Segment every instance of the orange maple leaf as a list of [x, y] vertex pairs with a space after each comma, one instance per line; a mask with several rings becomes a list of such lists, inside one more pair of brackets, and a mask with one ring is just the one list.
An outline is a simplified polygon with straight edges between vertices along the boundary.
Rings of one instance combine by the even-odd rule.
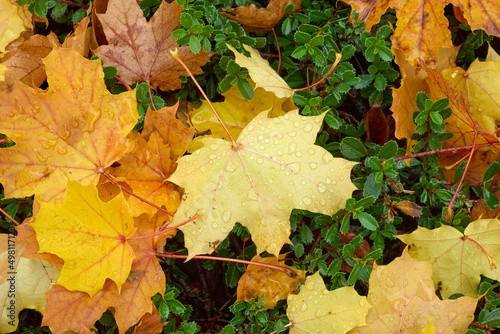
[[234, 21], [240, 23], [247, 32], [252, 32], [261, 33], [272, 30], [277, 23], [284, 17], [286, 7], [291, 4], [294, 6], [293, 12], [300, 10], [301, 4], [301, 0], [271, 0], [266, 8], [259, 8], [254, 4], [247, 6], [242, 6], [232, 9], [227, 10], [221, 14]]
[[116, 95], [109, 94], [104, 83], [104, 75], [99, 60], [86, 60], [73, 49], [54, 49], [44, 61], [46, 68], [49, 86], [48, 90], [40, 92], [17, 82], [9, 92], [0, 92], [0, 131], [16, 142], [15, 146], [0, 149], [0, 180], [4, 187], [6, 197], [21, 197], [30, 196], [36, 193], [40, 200], [46, 201], [62, 197], [68, 179], [77, 181], [85, 185], [97, 183], [100, 173], [132, 148], [130, 140], [126, 139], [126, 135], [131, 131], [139, 117], [137, 113], [135, 92], [131, 91]]
[[[97, 14], [109, 44], [100, 46], [95, 53], [100, 56], [106, 66], [115, 66], [118, 70], [118, 75], [124, 82], [131, 84], [136, 81], [145, 81], [154, 88], [158, 87], [163, 91], [182, 88], [179, 76], [187, 75], [182, 67], [170, 54], [169, 50], [177, 48], [175, 38], [171, 36], [172, 32], [180, 26], [180, 17], [183, 7], [174, 2], [168, 3], [162, 2], [158, 9], [148, 23], [136, 0], [110, 0], [106, 14]], [[203, 52], [196, 54], [192, 53], [188, 46], [178, 47], [179, 57], [184, 61], [194, 74], [203, 73], [200, 66], [208, 62], [212, 53]]]
[[274, 308], [279, 300], [286, 299], [289, 294], [298, 294], [297, 285], [304, 282], [307, 271], [301, 270], [288, 266], [284, 265], [286, 254], [281, 254], [278, 258], [274, 257], [269, 257], [263, 258], [258, 255], [254, 256], [251, 261], [254, 262], [283, 266], [293, 271], [296, 275], [292, 276], [286, 272], [266, 267], [255, 265], [249, 265], [240, 279], [238, 283], [237, 294], [237, 301], [248, 301], [255, 297], [255, 293], [259, 295], [265, 294], [262, 300], [266, 301], [266, 305], [263, 309], [265, 310]]
[[[125, 155], [122, 159], [118, 161], [119, 167], [109, 168], [108, 171], [116, 181], [122, 181], [128, 183], [135, 194], [148, 201], [153, 203], [158, 206], [164, 205], [169, 212], [174, 212], [180, 204], [180, 195], [173, 184], [166, 181], [174, 171], [176, 166], [176, 162], [170, 159], [170, 147], [164, 143], [158, 132], [154, 131], [147, 143], [138, 132], [133, 132], [128, 136], [136, 142], [133, 151]], [[158, 209], [131, 196], [129, 202], [131, 209], [138, 214], [146, 212], [153, 215]]]
[[5, 56], [1, 64], [8, 68], [5, 74], [5, 80], [0, 83], [0, 91], [4, 91], [13, 86], [16, 81], [18, 80], [27, 85], [33, 87], [39, 87], [47, 78], [42, 60], [51, 52], [54, 44], [59, 45], [57, 37], [53, 32], [47, 36], [39, 35], [35, 35], [31, 37]]
[[408, 56], [408, 61], [416, 67], [419, 58], [427, 64], [436, 64], [439, 48], [452, 47], [451, 34], [448, 28], [449, 23], [444, 14], [445, 6], [450, 3], [461, 8], [464, 14], [464, 18], [468, 21], [472, 29], [485, 29], [488, 34], [500, 37], [500, 16], [497, 0], [435, 0], [431, 1], [423, 0], [346, 0], [359, 15], [359, 20], [365, 21], [367, 30], [371, 29], [373, 25], [378, 23], [381, 17], [389, 7], [395, 9], [398, 21], [396, 29], [391, 39], [394, 47], [404, 51]]

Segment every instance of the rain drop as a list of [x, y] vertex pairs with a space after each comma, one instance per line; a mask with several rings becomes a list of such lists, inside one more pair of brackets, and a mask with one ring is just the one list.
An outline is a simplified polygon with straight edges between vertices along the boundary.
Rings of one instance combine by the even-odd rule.
[[302, 152], [298, 151], [295, 153], [295, 154], [297, 158], [303, 157], [302, 156]]
[[308, 197], [303, 197], [302, 200], [304, 203], [304, 204], [309, 205], [312, 203], [311, 199]]
[[227, 210], [223, 212], [222, 216], [222, 220], [227, 223], [230, 221], [231, 217], [231, 212], [228, 210]]
[[299, 121], [295, 121], [293, 124], [295, 128], [296, 126], [296, 128], [300, 127], [300, 122]]
[[311, 169], [315, 170], [317, 168], [317, 164], [315, 163], [310, 163], [309, 165]]
[[303, 130], [303, 131], [308, 133], [311, 132], [313, 127], [311, 123], [307, 123]]
[[320, 183], [317, 185], [317, 189], [319, 193], [325, 193], [326, 191], [326, 185], [324, 183]]

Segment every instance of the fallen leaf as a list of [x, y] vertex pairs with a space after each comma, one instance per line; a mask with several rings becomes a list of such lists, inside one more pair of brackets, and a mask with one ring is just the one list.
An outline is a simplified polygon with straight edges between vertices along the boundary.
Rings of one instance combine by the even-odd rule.
[[19, 14], [20, 7], [17, 3], [13, 3], [9, 0], [0, 0], [0, 22], [3, 22], [0, 26], [0, 59], [2, 56], [2, 54], [6, 52], [6, 48], [9, 44], [15, 40], [25, 31], [27, 31], [27, 28], [23, 19]]
[[[138, 132], [132, 132], [129, 136], [135, 143], [134, 149], [118, 161], [119, 167], [111, 167], [107, 169], [108, 173], [117, 181], [122, 181], [128, 183], [135, 194], [148, 201], [160, 207], [165, 206], [166, 210], [170, 212], [175, 212], [180, 203], [180, 195], [173, 185], [166, 181], [176, 168], [176, 163], [171, 159], [170, 146], [165, 144], [158, 133], [154, 130], [149, 137], [149, 141], [144, 140]], [[130, 195], [129, 202], [131, 209], [138, 215], [146, 212], [151, 215], [155, 214], [157, 209], [148, 204], [143, 202]]]
[[1, 64], [7, 68], [4, 81], [0, 83], [0, 91], [4, 91], [13, 86], [16, 81], [19, 81], [30, 87], [39, 87], [46, 79], [45, 67], [42, 61], [52, 50], [54, 44], [59, 45], [57, 37], [53, 32], [47, 36], [39, 35], [34, 35], [17, 47], [16, 50], [11, 52], [10, 57], [4, 60]]
[[444, 14], [444, 8], [449, 2], [461, 9], [472, 30], [481, 29], [486, 30], [488, 34], [500, 37], [500, 26], [499, 13], [497, 9], [497, 2], [493, 0], [436, 0], [432, 1], [420, 0], [346, 0], [359, 15], [358, 21], [366, 21], [366, 30], [371, 30], [372, 26], [380, 21], [381, 17], [389, 7], [396, 10], [397, 24], [391, 39], [393, 47], [402, 50], [408, 57], [408, 62], [414, 66], [418, 65], [419, 58], [425, 65], [435, 64], [438, 60], [438, 52], [440, 48], [452, 48], [451, 34], [448, 28], [449, 23]]
[[455, 293], [460, 293], [472, 297], [477, 297], [476, 289], [480, 282], [480, 274], [496, 280], [500, 279], [500, 245], [498, 241], [500, 237], [500, 219], [480, 219], [470, 223], [463, 233], [450, 226], [444, 225], [431, 231], [421, 227], [410, 234], [397, 236], [400, 240], [409, 245], [409, 253], [414, 259], [424, 261], [431, 261], [433, 270], [432, 279], [444, 298], [448, 297]]
[[92, 4], [91, 2], [87, 11], [87, 15], [75, 26], [73, 33], [67, 35], [63, 43], [63, 48], [69, 48], [74, 47], [83, 57], [88, 57], [90, 49], [90, 43], [92, 28], [88, 27], [90, 21], [89, 14], [91, 14], [92, 8]]
[[474, 318], [474, 313], [478, 299], [467, 297], [462, 297], [455, 300], [441, 300], [436, 296], [434, 285], [431, 279], [432, 271], [430, 262], [412, 260], [406, 248], [401, 257], [394, 260], [389, 265], [379, 266], [375, 264], [370, 276], [367, 300], [373, 307], [369, 310], [366, 319], [367, 325], [352, 330], [348, 334], [360, 333], [364, 334], [371, 333], [377, 334], [382, 333], [420, 333], [432, 323], [438, 333], [444, 333], [465, 332]]
[[92, 296], [102, 289], [104, 282], [108, 278], [114, 281], [119, 289], [126, 280], [129, 274], [135, 254], [127, 240], [136, 230], [127, 204], [122, 194], [106, 203], [102, 202], [99, 198], [95, 186], [83, 186], [70, 180], [63, 202], [58, 204], [50, 203], [41, 203], [40, 210], [32, 225], [35, 230], [41, 252], [46, 252], [54, 254], [62, 258], [64, 262], [57, 284], [63, 286], [69, 290], [76, 290], [85, 292]]
[[279, 98], [288, 98], [293, 95], [293, 91], [283, 79], [276, 72], [269, 64], [269, 62], [261, 57], [258, 51], [244, 44], [243, 45], [244, 49], [250, 53], [250, 58], [248, 58], [234, 49], [229, 45], [226, 46], [235, 53], [235, 60], [237, 64], [248, 69], [249, 74], [254, 83], [256, 88], [262, 87], [265, 90], [274, 93]]
[[263, 33], [263, 32], [272, 30], [277, 23], [285, 16], [285, 9], [290, 4], [294, 6], [292, 13], [299, 11], [301, 7], [301, 0], [271, 0], [266, 8], [257, 8], [256, 4], [251, 4], [248, 6], [241, 6], [236, 8], [225, 10], [221, 14], [234, 21], [240, 23], [247, 32]]
[[262, 298], [266, 303], [264, 310], [274, 308], [279, 300], [286, 299], [289, 294], [298, 294], [297, 285], [304, 282], [307, 271], [297, 269], [290, 266], [283, 265], [286, 254], [281, 254], [279, 258], [273, 257], [269, 257], [263, 258], [258, 255], [252, 258], [251, 262], [255, 262], [282, 266], [292, 270], [295, 274], [294, 276], [282, 271], [256, 265], [248, 265], [244, 273], [241, 277], [238, 283], [237, 294], [237, 301], [250, 301], [257, 293], [260, 297], [263, 293], [266, 295]]
[[[129, 274], [119, 292], [115, 283], [110, 280], [106, 281], [103, 288], [92, 297], [87, 293], [79, 291], [70, 291], [56, 284], [47, 294], [47, 303], [48, 307], [43, 319], [42, 326], [50, 326], [51, 330], [56, 334], [71, 330], [77, 331], [80, 327], [91, 328], [108, 308], [112, 308], [118, 328], [120, 333], [125, 333], [130, 327], [134, 325], [146, 314], [154, 311], [154, 306], [150, 298], [157, 293], [164, 294], [166, 283], [165, 276], [162, 269], [157, 260], [155, 251], [157, 244], [167, 237], [171, 237], [176, 232], [172, 231], [159, 236], [132, 239], [128, 241], [136, 254]], [[165, 214], [160, 213], [150, 219], [146, 214], [134, 219], [137, 226], [135, 237], [148, 236], [156, 232], [165, 222], [167, 218]]]
[[389, 135], [389, 125], [385, 117], [385, 115], [382, 109], [378, 107], [373, 107], [365, 114], [364, 119], [364, 126], [366, 131], [367, 137], [366, 141], [376, 143], [382, 146], [388, 141]]
[[155, 131], [159, 133], [165, 144], [168, 144], [170, 148], [170, 157], [172, 161], [175, 161], [183, 155], [187, 150], [189, 145], [193, 138], [195, 132], [194, 128], [186, 128], [181, 121], [176, 118], [176, 114], [180, 103], [178, 103], [171, 107], [167, 107], [157, 110], [148, 109], [144, 122], [144, 127], [141, 133], [144, 139], [149, 140], [151, 134]]
[[333, 334], [342, 333], [346, 333], [354, 327], [366, 324], [365, 318], [367, 313], [371, 307], [364, 296], [359, 296], [353, 287], [344, 287], [331, 291], [327, 290], [318, 271], [314, 275], [307, 277], [306, 281], [298, 295], [288, 295], [288, 301], [287, 316], [290, 321], [290, 333], [329, 333]]
[[158, 310], [154, 308], [152, 313], [147, 313], [144, 315], [132, 334], [153, 334], [162, 333], [163, 327], [169, 322], [162, 322], [161, 317]]
[[395, 205], [394, 206], [405, 213], [406, 214], [414, 218], [419, 217], [422, 213], [422, 207], [413, 202], [405, 200], [397, 202], [393, 204]]
[[350, 171], [356, 163], [333, 157], [328, 151], [314, 144], [324, 116], [307, 117], [299, 115], [297, 111], [291, 111], [284, 116], [268, 119], [265, 112], [256, 116], [243, 130], [235, 143], [215, 138], [202, 139], [204, 147], [179, 160], [177, 169], [168, 180], [184, 188], [184, 194], [181, 204], [171, 224], [175, 226], [197, 215], [197, 219], [179, 228], [184, 232], [186, 246], [189, 251], [189, 257], [213, 251], [219, 242], [223, 240], [231, 230], [237, 221], [248, 228], [257, 247], [257, 254], [266, 251], [272, 254], [278, 254], [282, 246], [289, 241], [288, 237], [290, 233], [289, 216], [293, 207], [327, 214], [331, 214], [343, 207], [355, 188], [350, 179]]
[[[476, 202], [473, 206], [470, 212], [470, 216], [472, 221], [474, 221], [483, 218], [483, 219], [492, 218], [497, 218], [500, 214], [500, 206], [496, 209], [492, 210], [488, 208], [483, 198], [476, 201]], [[494, 193], [497, 198], [500, 198], [500, 191], [495, 191]]]
[[19, 318], [18, 315], [21, 310], [26, 309], [34, 309], [43, 314], [45, 310], [46, 298], [45, 293], [57, 279], [59, 275], [59, 270], [42, 260], [21, 258], [19, 256], [21, 250], [25, 245], [17, 240], [14, 236], [5, 234], [0, 234], [0, 259], [2, 260], [0, 270], [2, 274], [0, 278], [0, 320], [0, 332], [5, 333], [15, 331], [18, 325]]
[[[287, 98], [277, 98], [276, 95], [261, 88], [254, 89], [254, 97], [250, 100], [244, 99], [239, 92], [237, 86], [232, 86], [226, 93], [222, 94], [225, 98], [224, 102], [212, 103], [217, 112], [232, 135], [236, 140], [244, 127], [258, 114], [265, 111], [268, 112], [268, 117], [275, 117], [284, 115], [285, 111], [289, 111], [288, 106], [285, 102]], [[190, 145], [188, 151], [192, 152], [202, 147], [201, 138], [213, 137], [214, 138], [226, 138], [227, 134], [207, 102], [203, 101], [200, 107], [193, 110], [190, 120], [191, 125], [199, 132], [210, 130], [210, 135], [195, 138]]]
[[102, 24], [109, 45], [102, 45], [94, 52], [101, 57], [105, 66], [115, 66], [118, 70], [118, 75], [126, 84], [131, 84], [136, 81], [144, 81], [151, 85], [154, 89], [159, 88], [164, 91], [178, 89], [183, 85], [178, 77], [188, 75], [180, 64], [172, 57], [169, 50], [177, 48], [179, 56], [195, 75], [203, 73], [200, 67], [208, 62], [213, 53], [202, 52], [195, 54], [191, 52], [189, 46], [177, 47], [175, 38], [171, 36], [172, 32], [180, 27], [180, 17], [183, 7], [174, 2], [168, 3], [162, 2], [148, 23], [136, 0], [110, 0], [105, 14], [96, 14]]
[[68, 179], [77, 181], [85, 185], [97, 183], [100, 172], [117, 160], [133, 147], [126, 136], [135, 125], [139, 117], [137, 113], [135, 91], [114, 95], [110, 94], [105, 87], [100, 60], [86, 60], [73, 49], [54, 49], [44, 61], [47, 73], [49, 87], [47, 91], [39, 92], [18, 82], [7, 92], [0, 92], [0, 131], [17, 143], [12, 147], [0, 149], [0, 178], [7, 198], [31, 196], [36, 193], [39, 200], [46, 201], [62, 198]]

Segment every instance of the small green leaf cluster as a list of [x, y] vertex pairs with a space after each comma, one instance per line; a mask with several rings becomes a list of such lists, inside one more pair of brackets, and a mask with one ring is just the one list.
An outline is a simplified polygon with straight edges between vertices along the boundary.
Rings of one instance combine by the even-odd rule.
[[189, 322], [188, 320], [191, 316], [193, 310], [191, 306], [185, 305], [178, 301], [180, 290], [173, 284], [167, 283], [166, 293], [162, 297], [158, 294], [152, 298], [155, 305], [159, 311], [162, 321], [167, 323], [163, 331], [165, 333], [182, 333], [189, 334], [199, 333], [201, 329], [199, 325], [195, 322]]
[[285, 315], [281, 314], [280, 310], [283, 306], [283, 303], [279, 303], [273, 310], [261, 310], [266, 306], [266, 302], [262, 300], [263, 296], [257, 295], [248, 302], [243, 301], [230, 305], [230, 311], [235, 315], [229, 324], [221, 332], [221, 334], [233, 334], [243, 330], [244, 332], [260, 334], [267, 333], [274, 331], [278, 332], [284, 330], [288, 320]]
[[[17, 0], [17, 4], [21, 6], [28, 5], [28, 10], [32, 13], [42, 18], [47, 16], [50, 10], [50, 17], [58, 23], [67, 23], [75, 25], [83, 19], [86, 15], [86, 8], [79, 8], [73, 9], [69, 8], [67, 3], [53, 0]], [[74, 3], [83, 5], [87, 1], [81, 0], [75, 0]]]

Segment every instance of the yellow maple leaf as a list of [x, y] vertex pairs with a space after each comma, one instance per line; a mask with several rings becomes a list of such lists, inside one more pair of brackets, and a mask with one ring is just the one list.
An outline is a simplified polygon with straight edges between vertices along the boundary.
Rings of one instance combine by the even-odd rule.
[[[243, 129], [255, 116], [261, 112], [267, 111], [269, 117], [275, 117], [284, 115], [285, 111], [298, 108], [288, 98], [279, 98], [273, 93], [260, 88], [254, 89], [254, 97], [250, 100], [244, 99], [239, 92], [237, 86], [232, 86], [226, 93], [222, 94], [225, 98], [224, 102], [212, 103], [215, 109], [229, 130], [234, 139], [237, 139]], [[211, 134], [206, 136], [194, 138], [189, 147], [188, 151], [192, 152], [201, 147], [202, 147], [201, 138], [213, 137], [216, 138], [226, 138], [227, 134], [224, 128], [219, 122], [217, 118], [207, 102], [203, 101], [201, 106], [193, 111], [190, 118], [190, 122], [197, 131], [205, 131], [210, 130]], [[250, 83], [254, 86], [253, 82]]]
[[266, 295], [262, 298], [266, 303], [264, 310], [274, 308], [279, 300], [286, 299], [289, 294], [297, 294], [297, 285], [304, 282], [307, 271], [301, 270], [288, 266], [283, 265], [286, 254], [282, 254], [278, 257], [269, 257], [263, 258], [258, 255], [254, 256], [251, 261], [254, 262], [270, 264], [282, 266], [290, 269], [295, 274], [291, 275], [286, 272], [266, 267], [255, 265], [248, 265], [244, 273], [241, 277], [238, 283], [237, 294], [237, 301], [248, 301], [258, 295]]
[[293, 94], [293, 89], [291, 89], [285, 81], [269, 64], [269, 62], [261, 57], [259, 52], [249, 46], [243, 44], [244, 49], [250, 53], [250, 58], [248, 58], [234, 49], [229, 45], [226, 46], [235, 53], [235, 60], [237, 64], [248, 69], [249, 75], [254, 82], [256, 88], [261, 87], [267, 91], [274, 93], [279, 98], [290, 98]]
[[168, 180], [184, 188], [183, 200], [171, 223], [175, 226], [197, 215], [197, 219], [180, 228], [184, 233], [186, 246], [189, 250], [189, 256], [211, 252], [226, 237], [237, 221], [248, 228], [257, 247], [257, 254], [265, 251], [277, 255], [284, 244], [289, 242], [290, 227], [289, 216], [292, 209], [297, 208], [327, 214], [331, 214], [343, 207], [355, 188], [350, 179], [350, 171], [356, 163], [333, 157], [330, 153], [321, 147], [313, 145], [324, 116], [307, 117], [299, 115], [297, 111], [291, 111], [285, 115], [275, 118], [267, 118], [265, 111], [256, 116], [241, 133], [235, 143], [215, 138], [207, 138], [202, 140], [204, 147], [187, 156], [182, 157], [178, 162], [178, 168]]
[[92, 296], [102, 289], [107, 277], [115, 282], [119, 290], [128, 277], [134, 257], [134, 251], [126, 239], [133, 235], [136, 229], [128, 206], [122, 194], [105, 203], [100, 200], [95, 185], [85, 186], [69, 180], [63, 203], [41, 203], [40, 210], [32, 225], [35, 230], [41, 252], [48, 252], [61, 257], [64, 261], [60, 277], [56, 283], [72, 291], [76, 290], [85, 292]]
[[0, 148], [0, 179], [5, 190], [6, 197], [23, 197], [37, 194], [39, 199], [45, 201], [62, 198], [68, 179], [85, 184], [97, 184], [101, 172], [132, 149], [132, 143], [126, 137], [138, 120], [137, 105], [134, 91], [113, 95], [107, 91], [100, 60], [86, 60], [73, 49], [55, 49], [44, 59], [49, 85], [48, 91], [39, 92], [18, 82], [8, 91], [0, 93], [0, 132], [12, 139], [17, 145], [7, 148]]
[[[18, 315], [21, 310], [26, 309], [35, 309], [43, 314], [45, 310], [46, 298], [45, 294], [52, 286], [59, 276], [59, 270], [53, 267], [45, 261], [36, 259], [28, 259], [19, 257], [21, 250], [25, 245], [11, 235], [0, 234], [0, 259], [3, 260], [0, 265], [1, 274], [0, 279], [0, 333], [6, 333], [15, 331], [18, 325], [19, 318]], [[14, 260], [8, 258], [9, 253]]]
[[363, 333], [361, 334], [398, 333], [417, 334], [428, 328], [431, 320], [437, 333], [446, 333], [465, 332], [474, 318], [474, 313], [478, 299], [464, 297], [454, 300], [441, 300], [436, 296], [434, 285], [431, 279], [432, 271], [430, 262], [412, 260], [406, 248], [401, 257], [394, 260], [389, 264], [384, 266], [375, 265], [370, 275], [367, 301], [374, 307], [369, 310], [366, 320], [367, 325], [352, 330], [348, 334]]
[[434, 230], [430, 230], [420, 227], [411, 234], [396, 236], [410, 246], [409, 255], [418, 260], [428, 260], [432, 262], [433, 273], [432, 277], [437, 288], [439, 288], [443, 297], [447, 298], [454, 293], [461, 293], [467, 296], [477, 297], [476, 289], [480, 282], [480, 274], [496, 280], [500, 279], [500, 231], [500, 219], [480, 219], [470, 223], [463, 233], [450, 226], [444, 225]]
[[344, 287], [331, 291], [327, 290], [318, 271], [314, 275], [307, 277], [306, 281], [298, 295], [288, 295], [288, 302], [287, 315], [290, 322], [290, 333], [312, 333], [319, 334], [324, 333], [339, 334], [343, 334], [355, 327], [366, 324], [365, 318], [371, 306], [367, 301], [366, 297], [358, 295], [353, 286], [349, 287]]
[[19, 6], [17, 3], [13, 3], [9, 0], [0, 0], [0, 43], [0, 59], [3, 55], [1, 54], [6, 51], [6, 47], [13, 41], [17, 39], [23, 32], [27, 30], [24, 23], [23, 18], [19, 14]]

